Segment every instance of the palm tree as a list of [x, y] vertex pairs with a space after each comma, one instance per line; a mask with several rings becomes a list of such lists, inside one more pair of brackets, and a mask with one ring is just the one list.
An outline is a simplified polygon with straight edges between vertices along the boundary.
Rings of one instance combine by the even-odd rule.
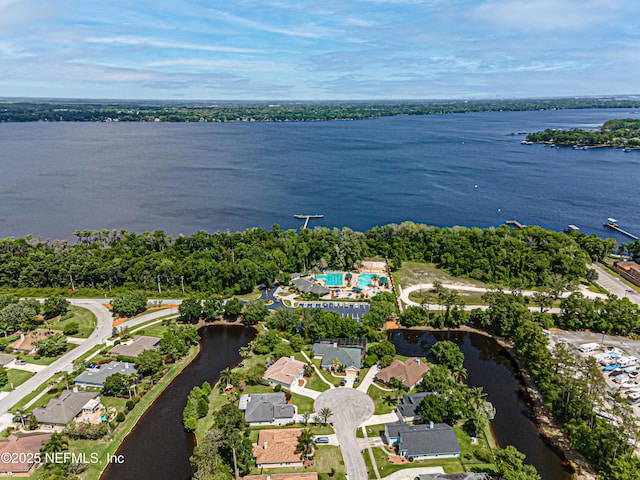
[[319, 418], [321, 419], [324, 424], [326, 424], [328, 420], [333, 414], [332, 410], [327, 407], [323, 407], [318, 413]]
[[302, 414], [302, 421], [305, 426], [307, 426], [309, 422], [311, 415], [307, 412], [306, 412]]
[[301, 457], [304, 461], [304, 458], [312, 458], [314, 451], [314, 440], [312, 435], [309, 429], [305, 428], [301, 433], [298, 439], [298, 443], [296, 448], [296, 452], [301, 452]]
[[50, 438], [43, 446], [41, 450], [46, 453], [53, 453], [68, 449], [68, 442], [66, 438], [60, 433], [52, 433]]
[[17, 411], [16, 409], [15, 417], [17, 417], [19, 422], [21, 423], [23, 430], [25, 427], [25, 421], [28, 417], [23, 411], [18, 409]]
[[233, 386], [233, 381], [234, 377], [233, 372], [232, 373], [228, 367], [220, 372], [220, 376], [219, 379], [223, 386], [224, 384], [224, 391], [229, 385]]
[[487, 394], [484, 392], [482, 387], [472, 387], [469, 391], [469, 398], [474, 402], [476, 409], [479, 409], [482, 402], [487, 398]]

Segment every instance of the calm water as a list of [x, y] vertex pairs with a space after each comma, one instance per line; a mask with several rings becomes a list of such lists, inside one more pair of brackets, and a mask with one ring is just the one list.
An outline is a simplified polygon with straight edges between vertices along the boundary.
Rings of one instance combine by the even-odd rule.
[[189, 234], [201, 229], [238, 231], [253, 226], [269, 228], [274, 222], [288, 228], [301, 226], [292, 216], [297, 213], [323, 213], [325, 218], [314, 225], [345, 226], [360, 230], [376, 225], [409, 220], [439, 225], [494, 225], [513, 218], [528, 224], [539, 224], [560, 230], [571, 222], [586, 231], [609, 234], [601, 225], [607, 217], [615, 217], [632, 232], [640, 232], [639, 153], [600, 149], [586, 151], [519, 145], [524, 136], [509, 133], [554, 128], [593, 128], [609, 119], [634, 115], [628, 110], [568, 110], [564, 111], [475, 113], [439, 116], [396, 117], [371, 120], [305, 123], [178, 124], [106, 123], [32, 123], [0, 124], [0, 237], [34, 234], [47, 238], [72, 238], [74, 229], [124, 228], [139, 232], [158, 228], [174, 234]]
[[529, 409], [520, 394], [520, 382], [517, 370], [504, 350], [491, 338], [477, 334], [465, 332], [438, 332], [398, 331], [391, 334], [390, 339], [396, 346], [399, 355], [425, 356], [436, 341], [448, 339], [459, 345], [465, 356], [464, 366], [468, 372], [467, 384], [474, 387], [482, 387], [487, 394], [487, 400], [493, 404], [497, 412], [492, 424], [495, 437], [501, 447], [513, 445], [526, 455], [526, 462], [535, 466], [544, 480], [567, 480], [572, 477], [564, 470], [562, 460], [544, 443], [530, 417]]
[[191, 478], [192, 472], [189, 461], [194, 445], [194, 436], [185, 432], [182, 423], [182, 414], [188, 394], [193, 387], [207, 381], [212, 385], [216, 382], [220, 371], [240, 362], [239, 349], [255, 337], [255, 330], [232, 326], [208, 326], [199, 330], [201, 337], [201, 353], [167, 388], [141, 418], [135, 428], [125, 439], [116, 453], [125, 455], [125, 464], [112, 464], [102, 476], [100, 480], [136, 480], [143, 479], [166, 480], [186, 480]]

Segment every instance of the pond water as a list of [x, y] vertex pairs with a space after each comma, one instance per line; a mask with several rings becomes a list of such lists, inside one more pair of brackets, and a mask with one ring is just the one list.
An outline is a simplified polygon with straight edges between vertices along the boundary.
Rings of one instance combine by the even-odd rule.
[[199, 330], [201, 338], [201, 353], [166, 389], [140, 419], [133, 431], [126, 437], [116, 453], [124, 455], [126, 461], [122, 464], [111, 464], [100, 478], [104, 480], [137, 480], [141, 479], [168, 480], [185, 480], [191, 478], [192, 472], [189, 460], [195, 445], [195, 439], [193, 435], [184, 431], [182, 423], [182, 414], [188, 394], [193, 387], [207, 381], [212, 385], [217, 381], [220, 371], [235, 365], [240, 361], [239, 348], [248, 344], [255, 337], [255, 330], [237, 326], [207, 326]]
[[468, 372], [467, 384], [474, 387], [482, 387], [487, 394], [487, 400], [493, 404], [497, 412], [492, 424], [495, 439], [502, 448], [511, 444], [526, 455], [526, 462], [535, 466], [544, 480], [567, 480], [571, 478], [561, 458], [545, 443], [532, 419], [529, 409], [522, 392], [522, 380], [515, 364], [506, 351], [493, 338], [470, 332], [432, 332], [401, 330], [390, 334], [390, 340], [396, 347], [398, 354], [412, 356], [426, 356], [435, 342], [442, 340], [450, 340], [459, 345], [465, 356], [464, 366]]

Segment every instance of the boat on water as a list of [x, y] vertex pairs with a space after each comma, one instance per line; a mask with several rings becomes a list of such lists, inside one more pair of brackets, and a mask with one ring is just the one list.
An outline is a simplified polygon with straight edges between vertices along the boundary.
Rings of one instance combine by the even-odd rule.
[[607, 219], [607, 223], [603, 224], [606, 226], [613, 226], [618, 227], [618, 220], [610, 217], [608, 218]]

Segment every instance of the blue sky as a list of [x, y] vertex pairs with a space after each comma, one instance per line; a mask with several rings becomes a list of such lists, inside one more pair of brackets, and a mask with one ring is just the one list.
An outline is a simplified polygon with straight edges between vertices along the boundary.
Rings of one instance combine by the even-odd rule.
[[637, 94], [640, 75], [640, 2], [634, 0], [243, 0], [218, 1], [180, 0], [0, 0], [0, 96], [148, 99], [260, 100], [279, 99], [316, 100], [452, 98], [511, 98], [551, 96]]

